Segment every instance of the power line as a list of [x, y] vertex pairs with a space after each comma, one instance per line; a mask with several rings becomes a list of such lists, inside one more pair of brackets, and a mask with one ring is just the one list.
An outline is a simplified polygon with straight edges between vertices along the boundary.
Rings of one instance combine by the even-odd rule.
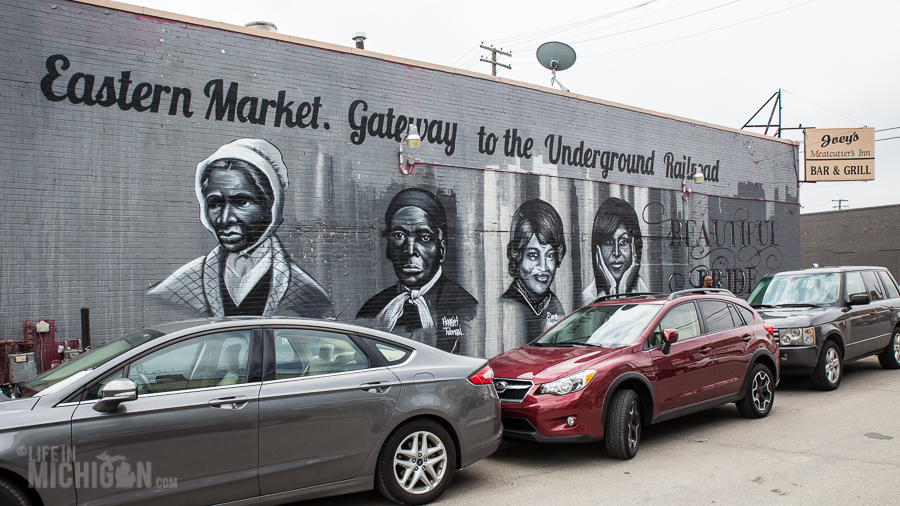
[[629, 30], [578, 41], [574, 41], [573, 43], [580, 43], [592, 41], [615, 36], [642, 30], [665, 24], [687, 18], [704, 13], [739, 2], [740, 0], [732, 0], [730, 2], [679, 17], [640, 27]]
[[[853, 181], [855, 182], [850, 182], [838, 184], [830, 184], [830, 182], [819, 182], [814, 186], [809, 187], [804, 189], [809, 190], [814, 190], [831, 189], [837, 187], [853, 185], [858, 185], [867, 183], [869, 181]], [[801, 184], [806, 183], [812, 183], [807, 181], [800, 181]], [[821, 184], [823, 183], [827, 184], [827, 186]]]
[[[632, 22], [647, 16], [658, 14], [664, 11], [677, 7], [695, 0], [686, 0], [682, 2], [648, 13], [626, 20], [580, 34], [582, 36], [613, 28], [613, 27]], [[680, 19], [693, 16], [728, 4], [713, 7], [713, 8], [660, 22], [650, 25], [608, 35], [572, 42], [572, 44], [586, 42], [614, 36], [636, 31], [666, 23]], [[515, 47], [517, 51], [530, 51], [536, 49], [536, 47], [526, 48]], [[741, 1], [743, 0], [732, 0], [729, 4]], [[529, 42], [536, 39], [530, 39], [522, 42]], [[576, 37], [577, 35], [571, 36]]]
[[531, 37], [536, 37], [538, 38], [587, 25], [598, 21], [654, 3], [659, 0], [648, 0], [636, 5], [629, 7], [610, 13], [603, 14], [589, 19], [556, 27], [505, 38], [497, 39], [493, 42], [508, 42], [508, 45], [514, 42], [522, 42], [522, 39], [527, 39]]
[[[610, 29], [614, 27], [633, 22], [642, 18], [658, 14], [668, 10], [673, 9], [687, 3], [693, 2], [698, 0], [684, 0], [682, 2], [634, 17], [614, 23], [610, 24], [606, 26], [590, 30], [580, 34], [574, 34], [569, 37], [585, 36], [586, 35]], [[522, 51], [529, 51], [535, 49], [533, 46], [532, 48], [520, 49], [517, 45], [517, 50]], [[523, 42], [529, 42], [535, 39], [531, 39]]]
[[807, 0], [809, 1], [770, 13], [759, 16], [702, 32], [697, 33], [641, 46], [594, 54], [581, 57], [582, 59], [586, 58], [590, 58], [623, 52], [631, 51], [668, 43], [698, 36], [721, 30], [742, 24], [754, 21], [796, 8], [817, 1], [815, 0]]
[[896, 139], [900, 138], [900, 136], [894, 136], [896, 137], [891, 137], [880, 139], [876, 139], [875, 142], [877, 142], [887, 140]]
[[453, 67], [454, 67], [462, 60], [463, 60], [471, 54], [474, 50], [476, 53], [479, 48], [480, 47], [476, 45], [476, 46], [470, 49], [462, 56], [456, 60], [450, 65], [448, 66]]
[[783, 89], [781, 90], [793, 96], [802, 100], [818, 107], [831, 113], [853, 122], [857, 123], [865, 127], [866, 125], [862, 123], [848, 117], [842, 115], [825, 107], [797, 95], [786, 90]]

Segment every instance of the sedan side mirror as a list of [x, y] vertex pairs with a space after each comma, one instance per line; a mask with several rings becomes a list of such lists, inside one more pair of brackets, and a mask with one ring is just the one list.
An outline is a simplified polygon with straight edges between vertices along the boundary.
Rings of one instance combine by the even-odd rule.
[[870, 295], [866, 294], [855, 294], [850, 297], [849, 304], [850, 306], [859, 305], [866, 305], [871, 303]]
[[138, 390], [135, 382], [127, 378], [122, 378], [111, 381], [101, 389], [102, 398], [94, 404], [93, 408], [95, 411], [107, 413], [116, 411], [119, 404], [123, 402], [136, 400], [138, 397]]
[[662, 346], [661, 350], [663, 354], [669, 354], [671, 344], [677, 341], [678, 337], [678, 331], [675, 329], [669, 328], [663, 330], [663, 338], [664, 342]]

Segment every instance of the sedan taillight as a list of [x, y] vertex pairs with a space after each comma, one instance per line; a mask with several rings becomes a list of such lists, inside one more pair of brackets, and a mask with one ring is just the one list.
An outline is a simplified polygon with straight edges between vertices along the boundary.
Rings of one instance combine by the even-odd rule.
[[763, 323], [763, 326], [770, 336], [774, 336], [774, 326], [768, 323]]
[[487, 365], [466, 379], [475, 385], [483, 385], [492, 384], [494, 376], [494, 373], [490, 365]]

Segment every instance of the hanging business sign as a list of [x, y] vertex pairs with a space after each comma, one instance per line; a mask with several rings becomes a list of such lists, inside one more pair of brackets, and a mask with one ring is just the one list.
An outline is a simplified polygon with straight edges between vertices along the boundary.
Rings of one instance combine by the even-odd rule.
[[874, 180], [874, 128], [854, 128], [852, 129], [805, 129], [805, 181], [841, 181]]

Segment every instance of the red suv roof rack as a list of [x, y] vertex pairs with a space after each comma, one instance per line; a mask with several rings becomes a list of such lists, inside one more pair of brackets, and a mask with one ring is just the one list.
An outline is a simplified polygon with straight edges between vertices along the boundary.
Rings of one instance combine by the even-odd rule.
[[613, 294], [601, 296], [595, 299], [593, 303], [609, 300], [623, 298], [664, 298], [667, 296], [665, 294], [654, 292], [629, 292], [627, 293]]
[[690, 295], [722, 295], [732, 297], [736, 296], [730, 291], [726, 289], [716, 288], [694, 288], [690, 289], [682, 290], [671, 293], [666, 300], [671, 300]]

